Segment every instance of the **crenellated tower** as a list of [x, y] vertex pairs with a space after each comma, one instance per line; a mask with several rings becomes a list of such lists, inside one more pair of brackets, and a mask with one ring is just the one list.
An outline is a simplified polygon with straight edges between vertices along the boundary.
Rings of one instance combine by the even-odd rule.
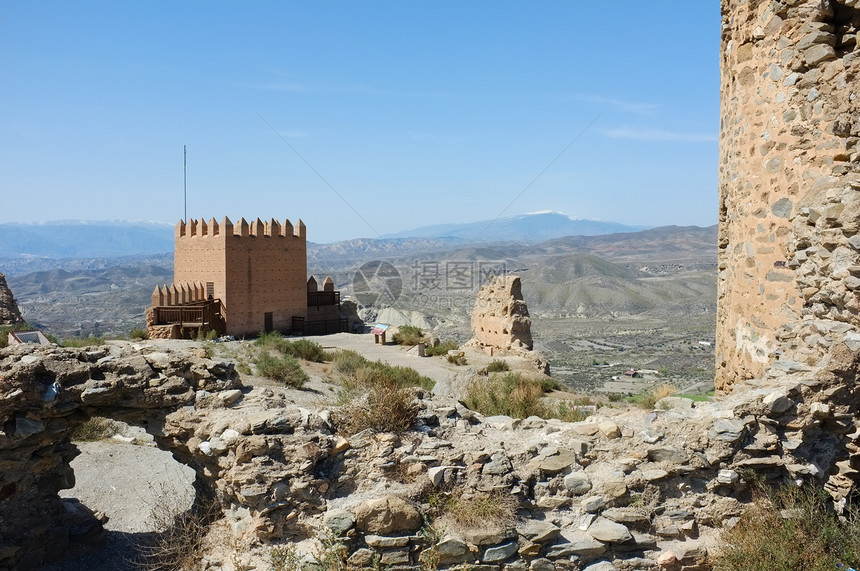
[[236, 223], [225, 217], [220, 223], [214, 219], [181, 221], [175, 226], [174, 284], [153, 291], [153, 306], [173, 306], [219, 299], [221, 314], [226, 325], [226, 333], [233, 335], [254, 334], [264, 330], [290, 330], [295, 319], [303, 321], [307, 315], [307, 268], [306, 227], [300, 219], [295, 226], [287, 219], [282, 223], [274, 219], [264, 221], [257, 219], [249, 223], [243, 218]]

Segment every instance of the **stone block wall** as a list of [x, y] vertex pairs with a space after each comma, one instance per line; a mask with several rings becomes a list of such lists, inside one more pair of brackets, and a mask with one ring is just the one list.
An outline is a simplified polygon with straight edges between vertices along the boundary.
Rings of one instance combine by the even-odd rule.
[[211, 282], [214, 288], [213, 297], [221, 299], [229, 335], [244, 335], [256, 333], [264, 329], [264, 315], [271, 312], [273, 329], [285, 330], [290, 329], [293, 317], [306, 317], [307, 290], [306, 233], [305, 226], [300, 220], [294, 228], [288, 219], [283, 224], [273, 219], [265, 222], [258, 219], [250, 224], [243, 219], [234, 224], [226, 216], [220, 224], [213, 219], [208, 222], [193, 220], [176, 225], [174, 282]]
[[[719, 278], [717, 341], [717, 389], [726, 392], [737, 382], [762, 375], [779, 356], [813, 364], [845, 334], [858, 331], [858, 276], [860, 272], [858, 225], [860, 210], [860, 1], [798, 0], [765, 1], [723, 0], [722, 5]], [[810, 326], [811, 321], [828, 323]]]

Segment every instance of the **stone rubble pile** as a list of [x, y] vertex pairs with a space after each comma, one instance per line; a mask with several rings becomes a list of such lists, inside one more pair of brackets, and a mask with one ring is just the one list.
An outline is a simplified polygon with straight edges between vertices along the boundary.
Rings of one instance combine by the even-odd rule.
[[[222, 522], [232, 536], [262, 551], [275, 544], [306, 545], [330, 532], [343, 537], [353, 566], [369, 568], [378, 563], [396, 569], [419, 569], [421, 558], [435, 557], [442, 568], [468, 563], [476, 570], [562, 570], [706, 569], [720, 529], [737, 521], [748, 501], [748, 476], [752, 471], [770, 480], [793, 479], [823, 483], [839, 505], [860, 479], [860, 418], [856, 388], [828, 376], [835, 363], [820, 371], [796, 362], [717, 402], [699, 403], [672, 397], [659, 401], [656, 411], [603, 408], [583, 422], [572, 423], [536, 418], [483, 417], [452, 398], [414, 389], [421, 413], [413, 429], [400, 435], [365, 431], [348, 437], [337, 433], [331, 409], [293, 405], [286, 390], [241, 388], [230, 363], [128, 344], [81, 351], [25, 348], [0, 352], [0, 568], [36, 568], [46, 553], [98, 528], [70, 522], [56, 491], [74, 484], [68, 463], [77, 452], [67, 439], [70, 428], [93, 413], [144, 425], [160, 446], [197, 471], [197, 486], [214, 494], [224, 513]], [[443, 516], [430, 522], [441, 498], [506, 498], [516, 511], [508, 521], [463, 525]], [[845, 347], [843, 366], [857, 379], [857, 354]], [[203, 563], [208, 569], [231, 568], [211, 553]]]

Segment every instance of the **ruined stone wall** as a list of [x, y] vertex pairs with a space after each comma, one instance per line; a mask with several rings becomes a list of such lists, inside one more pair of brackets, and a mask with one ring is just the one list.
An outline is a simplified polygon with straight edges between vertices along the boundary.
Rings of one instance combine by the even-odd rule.
[[478, 293], [472, 315], [473, 345], [481, 347], [493, 347], [501, 353], [512, 350], [531, 350], [533, 344], [530, 328], [531, 322], [526, 304], [523, 299], [520, 279], [516, 277], [500, 277], [492, 276], [490, 280]]
[[15, 324], [23, 321], [20, 311], [14, 299], [13, 295], [6, 282], [4, 274], [0, 273], [0, 325], [9, 324]]
[[264, 313], [272, 313], [274, 329], [290, 329], [293, 317], [306, 317], [307, 266], [305, 225], [300, 220], [295, 227], [287, 220], [282, 224], [275, 220], [264, 222], [258, 219], [250, 224], [242, 219], [234, 225], [227, 217], [219, 224], [213, 219], [208, 222], [193, 220], [177, 223], [176, 230], [174, 279], [176, 283], [191, 282], [212, 282], [214, 287], [213, 296], [222, 300], [228, 335], [254, 334], [264, 329]]
[[860, 42], [860, 5], [857, 1], [803, 0], [762, 1], [722, 0], [720, 185], [719, 286], [717, 337], [717, 390], [728, 391], [736, 382], [762, 375], [778, 356], [811, 365], [818, 363], [832, 346], [860, 329], [858, 292], [860, 269], [858, 222], [860, 218]]

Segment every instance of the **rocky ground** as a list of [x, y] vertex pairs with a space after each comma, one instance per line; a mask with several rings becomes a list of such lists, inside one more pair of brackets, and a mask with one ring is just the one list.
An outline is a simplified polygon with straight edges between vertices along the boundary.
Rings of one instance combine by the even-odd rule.
[[[393, 569], [413, 569], [431, 555], [442, 568], [465, 563], [480, 571], [555, 570], [706, 569], [720, 530], [736, 521], [748, 500], [747, 469], [771, 478], [815, 479], [824, 484], [839, 505], [846, 497], [857, 474], [850, 459], [858, 455], [860, 435], [855, 400], [826, 375], [797, 363], [785, 363], [783, 369], [730, 397], [701, 404], [675, 397], [659, 401], [654, 410], [605, 406], [585, 421], [572, 423], [535, 418], [485, 417], [464, 407], [450, 392], [456, 384], [440, 382], [434, 393], [416, 389], [413, 396], [421, 409], [416, 424], [402, 435], [364, 431], [351, 435], [338, 433], [333, 422], [337, 387], [325, 375], [324, 364], [311, 366], [312, 382], [301, 391], [243, 378], [241, 393], [213, 377], [185, 406], [165, 416], [162, 426], [150, 426], [160, 447], [173, 451], [215, 490], [224, 515], [210, 530], [202, 569], [268, 569], [273, 549], [292, 549], [306, 561], [324, 552], [327, 529], [341, 535], [352, 565], [370, 568], [376, 561]], [[162, 379], [143, 392], [181, 386], [168, 372], [181, 364], [202, 378], [231, 368], [217, 355], [207, 360], [195, 346], [167, 346], [152, 342], [112, 346], [97, 365], [138, 379], [145, 369]], [[74, 391], [106, 398], [115, 389], [91, 379]], [[41, 362], [47, 372], [60, 366], [64, 353], [31, 357], [29, 367]], [[393, 358], [431, 363], [394, 347], [373, 347]], [[1, 364], [14, 381], [18, 367], [7, 359]], [[467, 506], [480, 517], [460, 517], [456, 505]], [[844, 367], [852, 367], [852, 350], [846, 346]]]

